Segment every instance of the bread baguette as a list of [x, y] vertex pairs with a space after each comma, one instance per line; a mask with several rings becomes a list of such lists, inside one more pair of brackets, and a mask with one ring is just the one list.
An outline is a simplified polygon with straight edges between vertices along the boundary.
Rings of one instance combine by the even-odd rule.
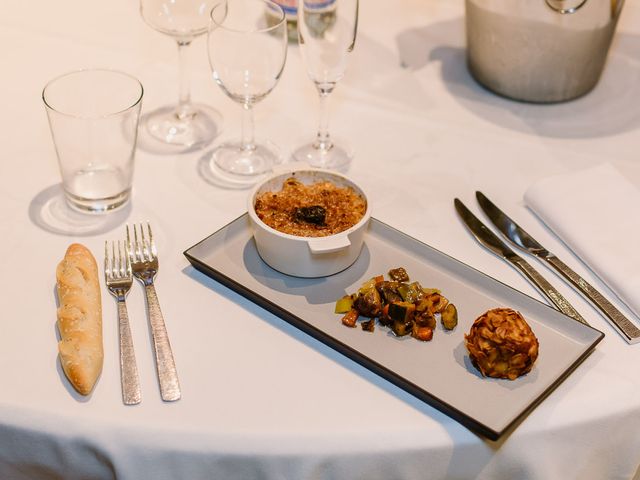
[[58, 344], [61, 365], [69, 381], [80, 394], [87, 395], [91, 392], [102, 370], [103, 357], [101, 293], [98, 277], [98, 269], [95, 259], [89, 250], [81, 244], [74, 243], [68, 247], [64, 258], [57, 266], [56, 275], [59, 306], [57, 313], [57, 324], [61, 339]]

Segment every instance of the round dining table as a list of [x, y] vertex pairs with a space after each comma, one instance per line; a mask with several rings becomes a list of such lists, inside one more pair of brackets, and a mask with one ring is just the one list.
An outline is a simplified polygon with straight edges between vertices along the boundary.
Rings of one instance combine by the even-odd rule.
[[[219, 138], [205, 147], [177, 152], [154, 142], [140, 123], [131, 201], [123, 209], [86, 221], [65, 214], [56, 155], [41, 95], [45, 83], [66, 71], [94, 67], [118, 69], [137, 77], [144, 86], [143, 114], [177, 102], [179, 77], [175, 42], [144, 24], [135, 0], [96, 2], [61, 0], [54, 2], [5, 2], [0, 20], [2, 80], [0, 216], [2, 306], [7, 310], [0, 324], [0, 479], [35, 479], [381, 479], [640, 479], [640, 345], [629, 345], [593, 306], [539, 262], [534, 264], [605, 338], [577, 368], [533, 409], [497, 440], [489, 439], [220, 282], [194, 269], [183, 252], [246, 213], [248, 190], [218, 183], [207, 174], [208, 156], [216, 142], [239, 138], [242, 109], [224, 94], [211, 75], [204, 35], [195, 39], [188, 52], [192, 100], [219, 110], [225, 122]], [[609, 163], [640, 188], [640, 4], [625, 3], [602, 77], [590, 93], [570, 102], [541, 105], [508, 100], [481, 87], [470, 74], [466, 65], [465, 6], [461, 0], [361, 0], [356, 43], [346, 73], [330, 97], [330, 133], [351, 143], [356, 155], [345, 173], [366, 189], [374, 218], [542, 302], [546, 301], [520, 273], [478, 245], [456, 215], [452, 199], [459, 198], [476, 211], [475, 190], [482, 190], [552, 251], [625, 310], [594, 273], [526, 207], [523, 194], [537, 180]], [[127, 300], [142, 392], [140, 405], [123, 405], [119, 368], [117, 306], [102, 282], [104, 242], [124, 239], [126, 225], [151, 224], [160, 262], [156, 286], [182, 389], [182, 399], [165, 403], [160, 397], [143, 289], [135, 281]], [[104, 366], [92, 394], [81, 396], [68, 383], [58, 361], [56, 266], [74, 241], [89, 247], [98, 262], [102, 291]], [[307, 75], [297, 44], [289, 43], [285, 69], [275, 90], [255, 107], [256, 136], [278, 144], [287, 163], [293, 150], [315, 136], [319, 106], [316, 89]]]

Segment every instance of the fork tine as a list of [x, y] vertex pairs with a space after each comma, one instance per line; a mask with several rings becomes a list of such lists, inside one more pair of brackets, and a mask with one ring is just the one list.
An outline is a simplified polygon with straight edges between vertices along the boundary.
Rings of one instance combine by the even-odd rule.
[[104, 263], [104, 268], [105, 276], [108, 277], [110, 276], [109, 264], [108, 247], [108, 241], [105, 241]]
[[144, 232], [144, 230], [141, 222], [138, 227], [140, 232], [140, 250], [141, 258], [144, 262], [145, 261], [147, 260], [146, 255], [146, 242]]
[[151, 258], [152, 259], [157, 257], [157, 252], [154, 240], [153, 241], [153, 236], [150, 224], [150, 222], [147, 222], [148, 233], [149, 239], [150, 248]]
[[127, 277], [132, 277], [132, 271], [129, 255], [125, 255], [125, 263], [126, 273]]
[[[118, 241], [118, 249], [120, 260], [121, 274], [123, 278], [131, 277], [131, 271], [129, 259], [126, 250], [124, 242]], [[121, 253], [124, 252], [124, 256], [123, 253]]]
[[139, 228], [140, 228], [141, 236], [141, 244], [142, 254], [143, 260], [147, 261], [151, 261], [151, 257], [150, 253], [149, 244], [145, 236], [144, 227], [142, 223], [140, 223]]
[[118, 277], [120, 276], [119, 267], [119, 259], [115, 254], [115, 243], [113, 240], [111, 244], [112, 250], [112, 256], [111, 260], [112, 264], [112, 270], [113, 276]]
[[[129, 246], [129, 255], [132, 261], [136, 261], [137, 260], [136, 255], [136, 243], [135, 239], [132, 240], [129, 230], [129, 226], [127, 224], [127, 231]], [[134, 235], [135, 233], [135, 225], [136, 224], [132, 225]]]
[[116, 277], [120, 277], [120, 259], [118, 255], [116, 255], [116, 242], [118, 241], [112, 241], [111, 246], [112, 253], [112, 257], [114, 276]]
[[[134, 233], [134, 242], [136, 253], [136, 260], [140, 261], [144, 261], [145, 260], [144, 255], [144, 249], [143, 242], [141, 242], [138, 238], [138, 229], [136, 225], [134, 223], [133, 227]], [[143, 233], [142, 229], [141, 232], [141, 238], [143, 234]]]
[[[121, 247], [121, 241], [119, 240], [117, 241], [118, 249], [118, 272], [120, 277], [124, 277], [125, 275], [123, 257]], [[115, 250], [115, 245], [114, 248]]]
[[126, 229], [126, 241], [127, 257], [132, 257], [133, 255], [133, 249], [131, 241], [129, 226], [128, 224], [125, 225]]
[[118, 275], [115, 269], [115, 257], [113, 253], [113, 241], [111, 241], [111, 251], [109, 259], [109, 267], [110, 277], [113, 278]]
[[134, 224], [132, 225], [133, 233], [133, 242], [132, 242], [129, 228], [128, 223], [126, 226], [127, 240], [129, 251], [129, 255], [132, 261], [135, 262], [139, 260], [138, 255], [138, 245], [136, 225]]

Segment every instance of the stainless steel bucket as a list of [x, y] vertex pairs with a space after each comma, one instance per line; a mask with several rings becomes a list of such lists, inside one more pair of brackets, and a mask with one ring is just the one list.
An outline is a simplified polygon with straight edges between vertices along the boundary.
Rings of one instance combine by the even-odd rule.
[[496, 93], [518, 100], [543, 103], [565, 101], [584, 95], [596, 85], [604, 67], [607, 55], [624, 0], [466, 0], [467, 61], [470, 71], [477, 81]]

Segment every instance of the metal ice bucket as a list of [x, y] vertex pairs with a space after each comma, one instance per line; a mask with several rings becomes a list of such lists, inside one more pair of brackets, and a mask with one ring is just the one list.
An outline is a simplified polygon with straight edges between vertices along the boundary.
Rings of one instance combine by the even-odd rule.
[[496, 93], [518, 100], [543, 103], [565, 101], [584, 95], [596, 85], [601, 75], [624, 0], [466, 0], [467, 61], [470, 71], [477, 81]]

